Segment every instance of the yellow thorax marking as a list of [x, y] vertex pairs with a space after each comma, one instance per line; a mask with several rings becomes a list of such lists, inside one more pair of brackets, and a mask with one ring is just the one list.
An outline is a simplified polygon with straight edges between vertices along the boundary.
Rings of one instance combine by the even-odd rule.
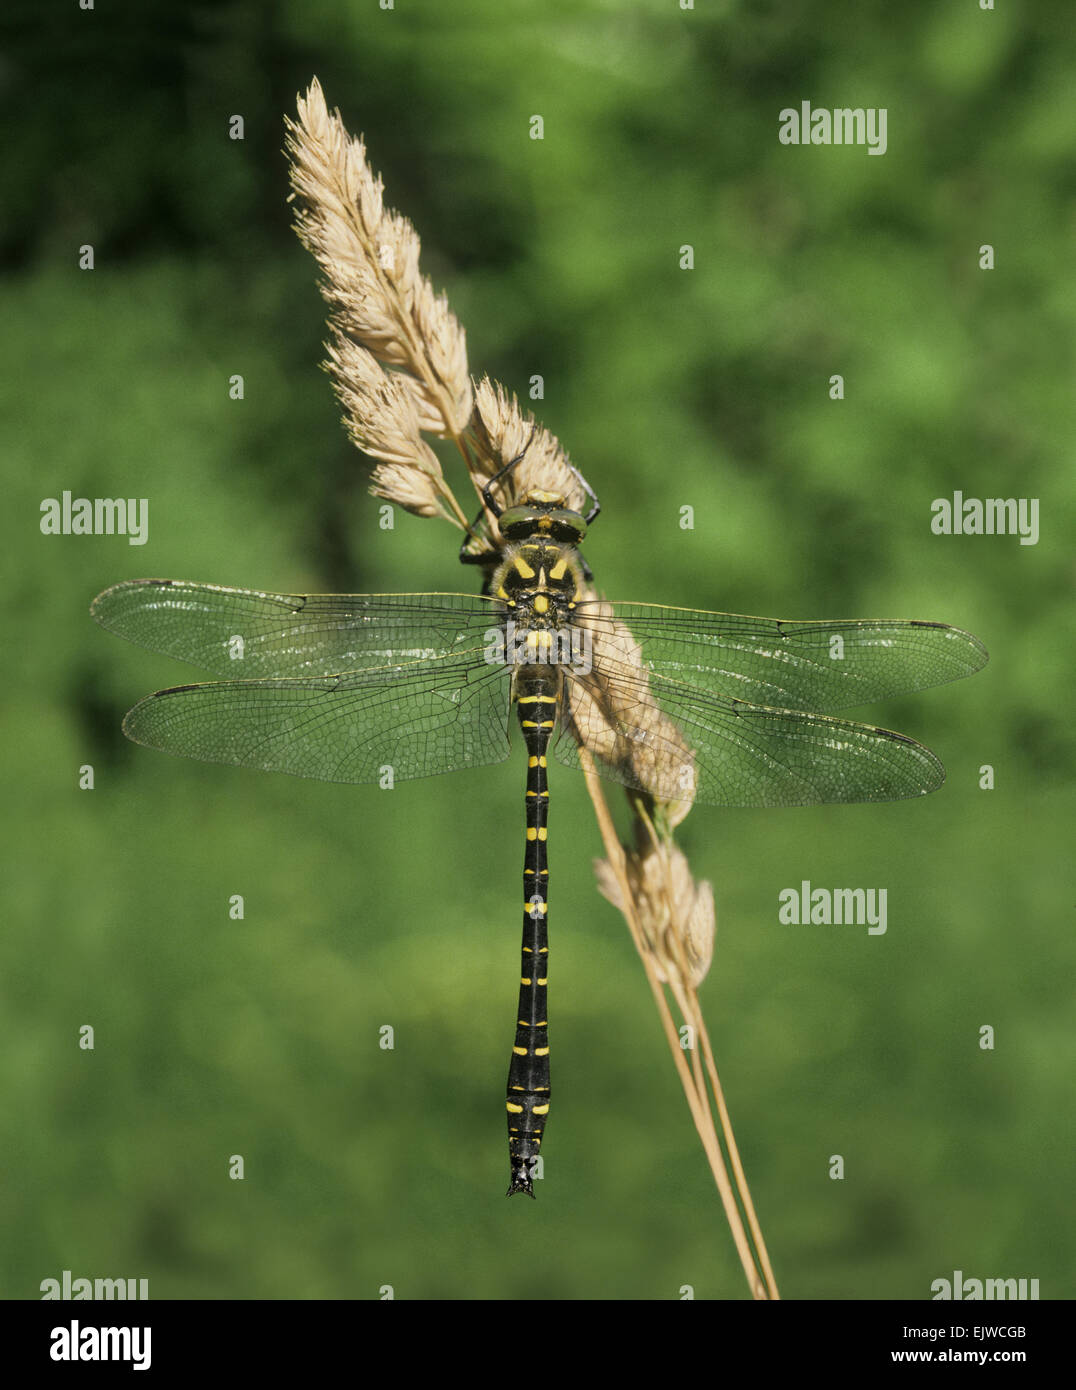
[[539, 629], [526, 632], [525, 637], [525, 648], [526, 654], [532, 657], [536, 657], [542, 652], [551, 652], [555, 645], [554, 634], [550, 631]]
[[568, 563], [566, 557], [561, 557], [549, 572], [548, 579], [554, 582], [559, 581], [565, 577], [568, 567]]
[[521, 555], [517, 554], [513, 558], [513, 562], [518, 573], [524, 580], [529, 580], [535, 578], [535, 571], [523, 559]]

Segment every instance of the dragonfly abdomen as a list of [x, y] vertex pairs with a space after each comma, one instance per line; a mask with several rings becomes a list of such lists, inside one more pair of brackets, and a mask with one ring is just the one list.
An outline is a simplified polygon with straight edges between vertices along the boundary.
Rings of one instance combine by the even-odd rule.
[[550, 1073], [547, 1013], [548, 939], [547, 925], [548, 883], [547, 834], [548, 795], [547, 752], [559, 703], [560, 677], [556, 667], [522, 667], [516, 677], [516, 697], [519, 720], [527, 752], [526, 831], [523, 880], [524, 910], [517, 1026], [508, 1076], [507, 1109], [511, 1178], [508, 1196], [522, 1191], [533, 1197], [532, 1177], [550, 1104]]

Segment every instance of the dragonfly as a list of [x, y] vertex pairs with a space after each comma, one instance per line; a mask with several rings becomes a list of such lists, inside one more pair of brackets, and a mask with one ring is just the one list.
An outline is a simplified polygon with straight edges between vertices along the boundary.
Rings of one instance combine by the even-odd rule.
[[160, 690], [133, 706], [122, 727], [134, 742], [188, 758], [335, 782], [382, 784], [500, 763], [510, 756], [513, 706], [526, 756], [523, 931], [517, 1021], [506, 1092], [511, 1195], [532, 1191], [551, 1099], [548, 1024], [548, 755], [574, 769], [588, 762], [602, 775], [659, 802], [690, 802], [727, 807], [768, 807], [889, 801], [929, 794], [942, 784], [945, 770], [933, 753], [906, 735], [826, 713], [954, 681], [978, 671], [989, 658], [976, 636], [943, 623], [909, 620], [782, 620], [604, 599], [596, 593], [579, 549], [600, 506], [585, 483], [590, 510], [574, 509], [565, 495], [534, 489], [503, 507], [492, 489], [511, 464], [481, 490], [502, 540], [481, 554], [488, 575], [483, 593], [290, 594], [164, 579], [121, 582], [94, 599], [91, 614], [105, 628], [150, 650], [185, 662], [218, 679]]

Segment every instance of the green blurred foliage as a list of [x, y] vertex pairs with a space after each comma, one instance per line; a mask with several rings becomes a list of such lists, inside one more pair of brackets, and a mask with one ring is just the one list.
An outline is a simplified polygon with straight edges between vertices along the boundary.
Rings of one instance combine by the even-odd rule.
[[[546, 380], [539, 411], [602, 496], [587, 554], [610, 596], [793, 617], [918, 616], [961, 624], [986, 641], [992, 663], [971, 681], [864, 713], [927, 741], [950, 769], [945, 789], [917, 804], [772, 812], [696, 810], [679, 833], [697, 874], [715, 881], [719, 944], [702, 996], [755, 1201], [786, 1298], [929, 1297], [930, 1280], [952, 1274], [1039, 1277], [1044, 1298], [1071, 1295], [1066, 1113], [1072, 1081], [1071, 710], [1073, 63], [1069, 6], [818, 3], [564, 0], [512, 17], [491, 0], [187, 4], [106, 6], [8, 6], [0, 84], [7, 160], [0, 220], [8, 796], [2, 977], [0, 1291], [21, 1299], [51, 1275], [145, 1276], [153, 1297], [318, 1297], [611, 1298], [743, 1297], [743, 1280], [624, 925], [592, 888], [598, 838], [580, 782], [557, 775], [551, 825], [553, 1103], [539, 1203], [506, 1202], [502, 1094], [516, 984], [522, 772], [515, 764], [377, 792], [182, 763], [124, 744], [119, 719], [136, 697], [191, 673], [109, 638], [88, 619], [89, 599], [108, 584], [147, 573], [296, 591], [472, 588], [448, 527], [403, 516], [385, 532], [318, 365], [325, 328], [312, 263], [290, 233], [282, 120], [315, 73], [424, 239], [424, 266], [466, 325], [472, 366], [525, 395], [533, 373]], [[777, 892], [806, 878], [817, 885], [888, 887], [889, 932], [779, 926]], [[39, 502], [63, 492], [150, 499], [150, 543], [40, 535]], [[779, 145], [778, 111], [801, 103], [887, 107], [889, 152]], [[953, 494], [1040, 498], [1040, 542], [931, 535], [930, 501]], [[246, 1180], [228, 1180], [229, 1155], [245, 1156]], [[76, 268], [82, 243], [96, 247], [93, 273]], [[996, 247], [997, 269], [978, 269], [980, 244]], [[231, 114], [245, 116], [245, 141], [226, 138]], [[230, 374], [244, 375], [245, 401], [228, 400]], [[980, 765], [996, 768], [996, 790], [978, 790]]]

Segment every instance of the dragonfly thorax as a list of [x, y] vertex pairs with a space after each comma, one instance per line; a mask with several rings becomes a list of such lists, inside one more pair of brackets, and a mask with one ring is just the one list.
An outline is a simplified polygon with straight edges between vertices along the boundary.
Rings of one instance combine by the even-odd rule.
[[544, 628], [560, 626], [570, 620], [570, 608], [574, 605], [583, 581], [582, 565], [574, 548], [541, 537], [506, 546], [502, 560], [491, 581], [491, 592], [514, 609], [517, 621], [526, 619], [529, 625]]

